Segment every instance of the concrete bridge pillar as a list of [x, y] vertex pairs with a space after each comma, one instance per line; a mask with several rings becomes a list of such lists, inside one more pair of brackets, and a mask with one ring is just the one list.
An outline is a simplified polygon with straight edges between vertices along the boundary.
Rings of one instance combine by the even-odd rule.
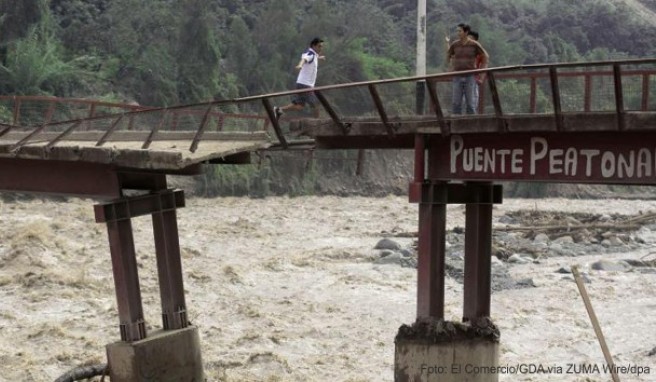
[[189, 326], [183, 329], [155, 331], [146, 338], [136, 341], [128, 342], [122, 341], [107, 345], [107, 355], [111, 381], [130, 382], [156, 381], [161, 382], [205, 382], [200, 347], [200, 342], [197, 327]]

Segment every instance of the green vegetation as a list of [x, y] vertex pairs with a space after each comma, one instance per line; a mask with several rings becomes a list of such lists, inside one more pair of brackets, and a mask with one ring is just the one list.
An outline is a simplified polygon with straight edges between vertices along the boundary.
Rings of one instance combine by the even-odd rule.
[[[356, 1], [340, 0], [222, 0], [210, 2], [201, 0], [154, 0], [146, 2], [135, 0], [1, 0], [0, 5], [0, 51], [2, 62], [1, 91], [5, 94], [41, 94], [120, 98], [154, 106], [191, 103], [213, 99], [257, 94], [288, 89], [293, 82], [293, 67], [300, 52], [315, 34], [325, 38], [327, 60], [321, 71], [320, 85], [411, 75], [414, 69], [416, 1], [364, 0]], [[567, 61], [597, 60], [618, 57], [647, 57], [656, 54], [653, 14], [642, 15], [627, 1], [592, 0], [584, 2], [509, 0], [433, 0], [428, 2], [428, 72], [440, 72], [444, 65], [443, 34], [453, 34], [455, 23], [466, 22], [481, 34], [481, 41], [490, 53], [492, 66]], [[643, 10], [654, 12], [654, 1], [642, 0]]]

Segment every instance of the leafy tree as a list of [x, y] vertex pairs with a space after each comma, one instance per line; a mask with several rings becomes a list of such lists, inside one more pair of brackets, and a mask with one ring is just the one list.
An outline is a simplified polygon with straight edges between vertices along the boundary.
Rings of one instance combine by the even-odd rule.
[[23, 37], [27, 34], [31, 25], [35, 23], [40, 19], [45, 2], [44, 0], [24, 0], [18, 1], [4, 0], [0, 2], [0, 45], [4, 45]]
[[544, 42], [547, 49], [547, 62], [571, 62], [578, 61], [580, 57], [576, 47], [564, 39], [553, 33], [548, 33], [544, 38]]
[[479, 40], [486, 50], [490, 55], [490, 66], [502, 66], [519, 64], [525, 62], [526, 57], [526, 53], [516, 41], [511, 41], [509, 32], [501, 28], [497, 28], [490, 23], [487, 18], [479, 14], [472, 16], [468, 23], [473, 29], [479, 33]]
[[297, 1], [279, 0], [273, 0], [266, 3], [261, 10], [256, 24], [252, 31], [252, 39], [258, 48], [257, 60], [252, 65], [253, 75], [247, 80], [251, 82], [250, 88], [258, 88], [260, 93], [285, 90], [293, 83], [291, 79], [294, 73], [293, 69], [297, 62], [300, 55], [299, 49], [303, 49], [309, 41], [306, 36], [300, 36], [294, 22], [289, 22], [296, 19]]
[[178, 36], [178, 26], [172, 3], [166, 0], [152, 0], [146, 3], [138, 0], [114, 0], [103, 16], [101, 22], [105, 27], [103, 31], [105, 35], [101, 48], [107, 56], [116, 58], [115, 66], [102, 66], [101, 70], [112, 70], [107, 74], [120, 93], [133, 94], [135, 99], [142, 104], [156, 106], [178, 104], [177, 77], [177, 63], [174, 49]]
[[55, 35], [57, 27], [46, 11], [39, 22], [31, 27], [24, 38], [16, 40], [9, 44], [5, 63], [0, 65], [0, 91], [5, 94], [30, 95], [48, 95], [65, 96], [71, 94], [70, 88], [79, 81], [79, 77], [86, 75], [85, 71], [79, 68], [75, 60], [67, 60], [63, 46]]
[[241, 16], [233, 16], [230, 21], [228, 29], [226, 48], [226, 69], [232, 73], [238, 78], [243, 80], [236, 84], [240, 96], [245, 96], [255, 94], [258, 89], [257, 84], [253, 81], [245, 81], [252, 76], [254, 70], [253, 66], [258, 60], [258, 52], [247, 24]]
[[219, 70], [220, 53], [218, 44], [211, 26], [213, 22], [206, 0], [186, 0], [184, 4], [182, 22], [180, 29], [176, 59], [178, 66], [178, 76], [177, 81], [178, 101], [186, 104], [210, 100], [214, 98], [225, 98], [226, 94], [221, 94], [227, 87], [222, 89]]
[[56, 18], [61, 29], [60, 37], [65, 45], [70, 49], [79, 52], [95, 52], [98, 46], [102, 41], [105, 36], [101, 22], [103, 16], [110, 4], [110, 0], [50, 0], [50, 9]]

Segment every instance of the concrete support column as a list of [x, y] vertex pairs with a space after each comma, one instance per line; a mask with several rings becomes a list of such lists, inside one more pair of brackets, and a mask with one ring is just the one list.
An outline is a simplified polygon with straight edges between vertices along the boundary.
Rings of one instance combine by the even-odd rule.
[[[498, 365], [500, 347], [498, 341], [486, 338], [466, 338], [462, 337], [452, 338], [442, 338], [435, 341], [429, 336], [422, 336], [421, 338], [403, 337], [401, 329], [396, 339], [395, 368], [394, 382], [497, 382], [499, 374], [493, 371]], [[441, 334], [446, 336], [446, 332]]]
[[142, 382], [147, 381], [168, 382], [193, 381], [200, 382], [205, 381], [202, 363], [198, 331], [197, 327], [189, 326], [187, 328], [171, 331], [162, 330], [153, 332], [148, 338], [139, 341], [129, 342], [117, 342], [107, 346], [107, 356], [110, 367], [110, 378], [112, 382]]

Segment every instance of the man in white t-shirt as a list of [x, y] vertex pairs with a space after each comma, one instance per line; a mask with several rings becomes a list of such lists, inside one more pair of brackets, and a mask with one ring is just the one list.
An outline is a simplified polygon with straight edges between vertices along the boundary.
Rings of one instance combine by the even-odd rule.
[[[309, 48], [302, 54], [301, 59], [296, 66], [296, 70], [300, 70], [296, 82], [296, 89], [306, 89], [315, 87], [318, 70], [318, 61], [326, 57], [321, 55], [323, 47], [323, 40], [319, 38], [314, 38], [310, 43]], [[306, 104], [310, 105], [314, 112], [314, 116], [318, 118], [319, 110], [316, 106], [318, 101], [313, 91], [294, 95], [291, 103], [285, 106], [273, 108], [277, 119], [286, 111], [290, 109], [295, 110], [302, 110]]]

